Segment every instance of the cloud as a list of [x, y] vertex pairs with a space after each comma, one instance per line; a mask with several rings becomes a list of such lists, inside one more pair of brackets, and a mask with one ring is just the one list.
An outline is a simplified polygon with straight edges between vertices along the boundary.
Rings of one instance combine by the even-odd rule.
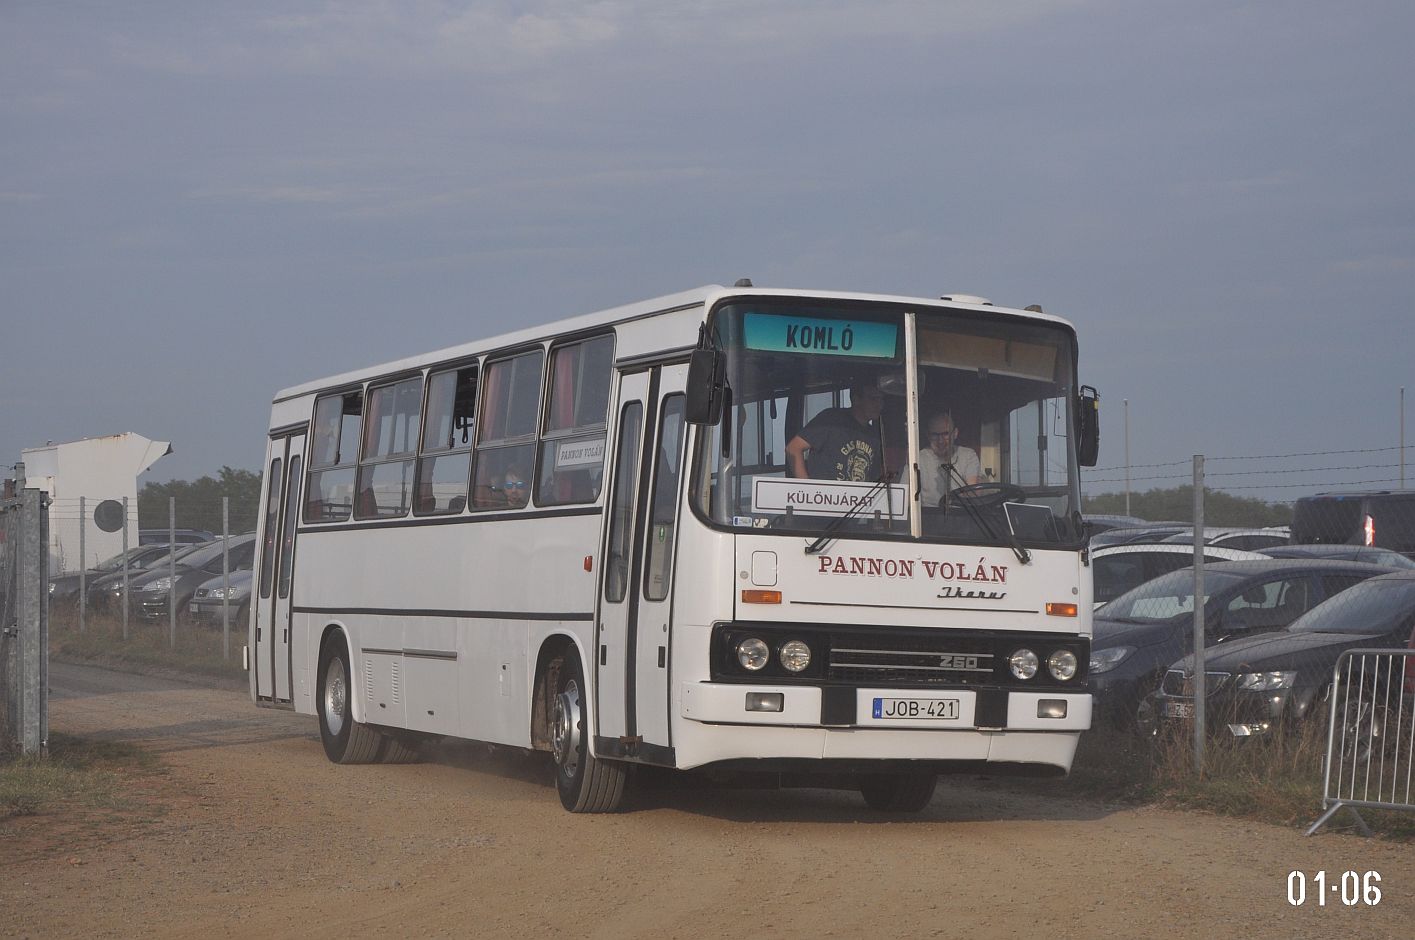
[[961, 0], [790, 0], [772, 3], [747, 0], [475, 0], [471, 2], [362, 0], [348, 3], [307, 4], [291, 13], [287, 5], [273, 6], [266, 15], [252, 15], [244, 4], [209, 18], [201, 29], [183, 29], [181, 18], [172, 18], [182, 34], [132, 34], [115, 24], [108, 43], [113, 55], [126, 65], [160, 72], [229, 74], [262, 71], [327, 74], [352, 68], [399, 74], [517, 74], [562, 62], [567, 57], [628, 52], [659, 56], [673, 52], [741, 49], [787, 55], [823, 45], [883, 38], [910, 42], [1003, 29], [1079, 6], [1094, 5], [1094, 0], [1032, 0], [987, 5]]
[[1394, 273], [1415, 270], [1415, 257], [1398, 257], [1383, 255], [1338, 262], [1331, 266], [1335, 273], [1349, 274]]

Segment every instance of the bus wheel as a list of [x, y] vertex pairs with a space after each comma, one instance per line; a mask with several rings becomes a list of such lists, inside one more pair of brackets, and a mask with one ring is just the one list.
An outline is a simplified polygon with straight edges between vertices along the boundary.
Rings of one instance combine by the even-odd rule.
[[318, 709], [321, 737], [326, 754], [331, 761], [340, 764], [370, 763], [377, 760], [383, 740], [382, 736], [372, 728], [353, 719], [351, 703], [352, 689], [350, 678], [349, 657], [346, 646], [341, 637], [334, 635], [325, 642], [321, 650], [318, 678]]
[[551, 723], [551, 749], [555, 760], [557, 788], [563, 807], [571, 812], [584, 813], [612, 812], [617, 809], [622, 799], [627, 768], [620, 764], [601, 760], [591, 755], [588, 748], [589, 725], [586, 714], [583, 672], [576, 649], [570, 648], [559, 670], [559, 679]]
[[860, 791], [867, 805], [878, 812], [909, 813], [922, 811], [931, 801], [937, 782], [937, 775], [930, 773], [894, 773], [866, 775], [860, 782]]

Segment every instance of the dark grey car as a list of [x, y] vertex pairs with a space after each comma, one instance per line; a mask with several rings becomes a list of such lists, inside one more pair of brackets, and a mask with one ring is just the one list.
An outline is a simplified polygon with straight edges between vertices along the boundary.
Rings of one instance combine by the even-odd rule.
[[[130, 609], [143, 619], [158, 620], [169, 616], [170, 595], [175, 595], [176, 611], [185, 613], [198, 587], [223, 571], [223, 541], [217, 540], [205, 544], [177, 559], [175, 580], [167, 565], [159, 563], [130, 584]], [[251, 569], [255, 545], [254, 533], [230, 537], [229, 543], [230, 571]]]
[[[1089, 676], [1096, 712], [1122, 724], [1133, 720], [1139, 703], [1155, 689], [1171, 664], [1192, 652], [1193, 610], [1193, 570], [1183, 569], [1151, 580], [1105, 605], [1095, 620]], [[1204, 566], [1206, 646], [1218, 645], [1235, 638], [1284, 629], [1319, 603], [1367, 579], [1392, 571], [1388, 568], [1362, 563], [1313, 559], [1274, 559], [1266, 561], [1236, 561]]]
[[[1329, 688], [1334, 667], [1344, 650], [1360, 648], [1403, 650], [1415, 637], [1415, 571], [1404, 570], [1367, 580], [1314, 608], [1281, 632], [1235, 640], [1205, 655], [1207, 728], [1241, 737], [1266, 735], [1283, 722], [1295, 722], [1315, 713], [1326, 714], [1320, 706]], [[1154, 700], [1154, 716], [1161, 723], [1193, 719], [1193, 659], [1188, 656], [1168, 670]]]

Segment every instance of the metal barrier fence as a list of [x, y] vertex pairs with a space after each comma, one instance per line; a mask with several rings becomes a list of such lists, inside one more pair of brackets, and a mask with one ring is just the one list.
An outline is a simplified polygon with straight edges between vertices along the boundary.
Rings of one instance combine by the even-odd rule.
[[48, 713], [47, 702], [48, 668], [47, 574], [48, 504], [45, 495], [37, 489], [25, 489], [13, 498], [0, 499], [0, 754], [18, 749], [23, 754], [42, 753], [48, 745]]
[[1324, 771], [1323, 814], [1305, 833], [1310, 836], [1342, 810], [1348, 808], [1362, 832], [1371, 835], [1357, 808], [1415, 811], [1415, 650], [1357, 649], [1344, 652], [1333, 670]]

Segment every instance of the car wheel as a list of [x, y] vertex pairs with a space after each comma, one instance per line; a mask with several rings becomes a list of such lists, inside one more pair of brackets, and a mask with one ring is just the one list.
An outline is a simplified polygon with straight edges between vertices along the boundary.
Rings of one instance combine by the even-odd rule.
[[881, 812], [900, 813], [914, 813], [923, 810], [932, 799], [937, 783], [937, 774], [909, 772], [905, 773], [871, 774], [862, 778], [858, 787], [868, 807]]
[[1337, 743], [1343, 760], [1362, 761], [1381, 754], [1397, 744], [1394, 735], [1396, 712], [1384, 703], [1364, 699], [1360, 701], [1351, 698], [1342, 707]]
[[348, 649], [342, 634], [334, 633], [323, 643], [319, 663], [317, 698], [321, 738], [327, 756], [333, 763], [348, 764], [377, 762], [386, 739], [370, 726], [354, 720], [352, 714], [352, 691]]
[[577, 652], [572, 646], [566, 653], [559, 667], [556, 694], [551, 722], [551, 749], [555, 761], [557, 790], [564, 809], [578, 813], [601, 813], [615, 811], [622, 800], [628, 768], [619, 763], [602, 760], [592, 755], [589, 746], [590, 725], [588, 721], [583, 672]]

